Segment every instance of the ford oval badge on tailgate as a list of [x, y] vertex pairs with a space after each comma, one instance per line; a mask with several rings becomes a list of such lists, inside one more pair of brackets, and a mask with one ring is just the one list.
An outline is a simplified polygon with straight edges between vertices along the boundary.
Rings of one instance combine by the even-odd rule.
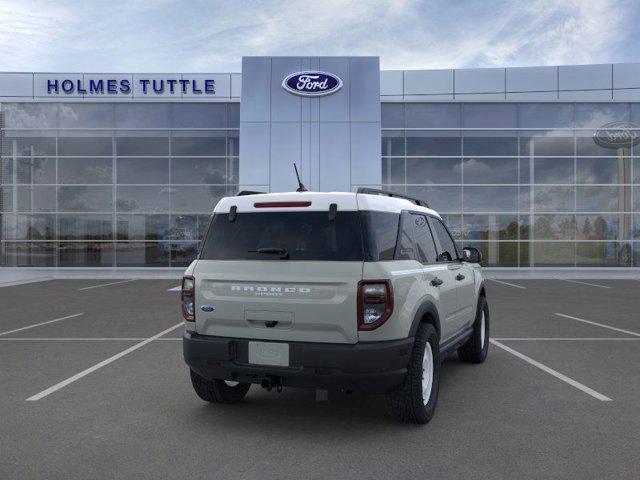
[[215, 307], [214, 307], [210, 305], [203, 305], [202, 307], [201, 305], [201, 310], [205, 312], [211, 312], [215, 310]]

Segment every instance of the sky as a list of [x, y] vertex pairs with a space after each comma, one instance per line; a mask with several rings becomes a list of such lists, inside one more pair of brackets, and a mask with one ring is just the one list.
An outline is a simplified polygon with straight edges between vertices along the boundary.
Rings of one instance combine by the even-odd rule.
[[636, 0], [529, 0], [525, 1], [459, 0], [439, 1], [387, 0], [342, 1], [338, 0], [240, 1], [170, 1], [166, 0], [54, 1], [0, 0], [0, 71], [131, 72], [240, 72], [242, 55], [375, 55], [380, 57], [381, 69], [422, 69], [634, 62], [640, 61], [640, 2]]

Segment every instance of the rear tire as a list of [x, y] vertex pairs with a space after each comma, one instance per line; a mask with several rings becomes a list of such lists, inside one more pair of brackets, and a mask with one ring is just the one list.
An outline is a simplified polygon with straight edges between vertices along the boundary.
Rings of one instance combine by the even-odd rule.
[[490, 322], [489, 309], [485, 297], [480, 297], [479, 299], [476, 317], [473, 327], [473, 331], [472, 335], [465, 344], [458, 349], [458, 354], [461, 361], [468, 363], [483, 363], [486, 359], [488, 352], [489, 342]]
[[236, 403], [242, 400], [250, 389], [251, 384], [247, 383], [238, 383], [233, 386], [234, 381], [229, 384], [223, 380], [208, 380], [191, 370], [190, 375], [192, 384], [195, 391], [200, 398], [208, 402], [215, 403], [229, 404]]
[[418, 424], [425, 424], [430, 421], [434, 414], [437, 402], [440, 377], [440, 369], [439, 338], [433, 326], [426, 323], [420, 323], [417, 330], [414, 345], [408, 365], [406, 377], [398, 388], [386, 396], [387, 407], [391, 415], [402, 422]]

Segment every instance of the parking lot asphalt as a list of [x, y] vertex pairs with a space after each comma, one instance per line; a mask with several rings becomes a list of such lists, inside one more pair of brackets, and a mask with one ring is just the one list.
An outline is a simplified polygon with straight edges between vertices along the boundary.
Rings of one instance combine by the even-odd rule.
[[104, 280], [54, 280], [0, 288], [0, 479], [188, 478], [193, 479], [374, 478], [415, 479], [639, 478], [640, 462], [640, 280], [527, 280], [487, 281], [493, 343], [487, 361], [481, 365], [462, 364], [455, 356], [445, 360], [436, 417], [426, 426], [400, 424], [386, 415], [383, 397], [329, 392], [327, 401], [313, 391], [289, 388], [278, 394], [253, 386], [245, 400], [238, 405], [208, 405], [194, 394], [182, 359], [180, 318], [175, 280], [139, 280], [115, 283]]

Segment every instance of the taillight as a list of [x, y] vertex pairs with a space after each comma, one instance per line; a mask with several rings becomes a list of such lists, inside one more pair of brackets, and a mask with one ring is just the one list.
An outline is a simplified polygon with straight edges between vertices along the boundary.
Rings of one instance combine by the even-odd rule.
[[182, 314], [185, 320], [195, 322], [195, 280], [193, 276], [184, 276], [182, 280], [181, 299]]
[[374, 330], [380, 326], [391, 316], [393, 309], [393, 294], [391, 282], [388, 280], [369, 280], [359, 282], [358, 287], [358, 330]]

